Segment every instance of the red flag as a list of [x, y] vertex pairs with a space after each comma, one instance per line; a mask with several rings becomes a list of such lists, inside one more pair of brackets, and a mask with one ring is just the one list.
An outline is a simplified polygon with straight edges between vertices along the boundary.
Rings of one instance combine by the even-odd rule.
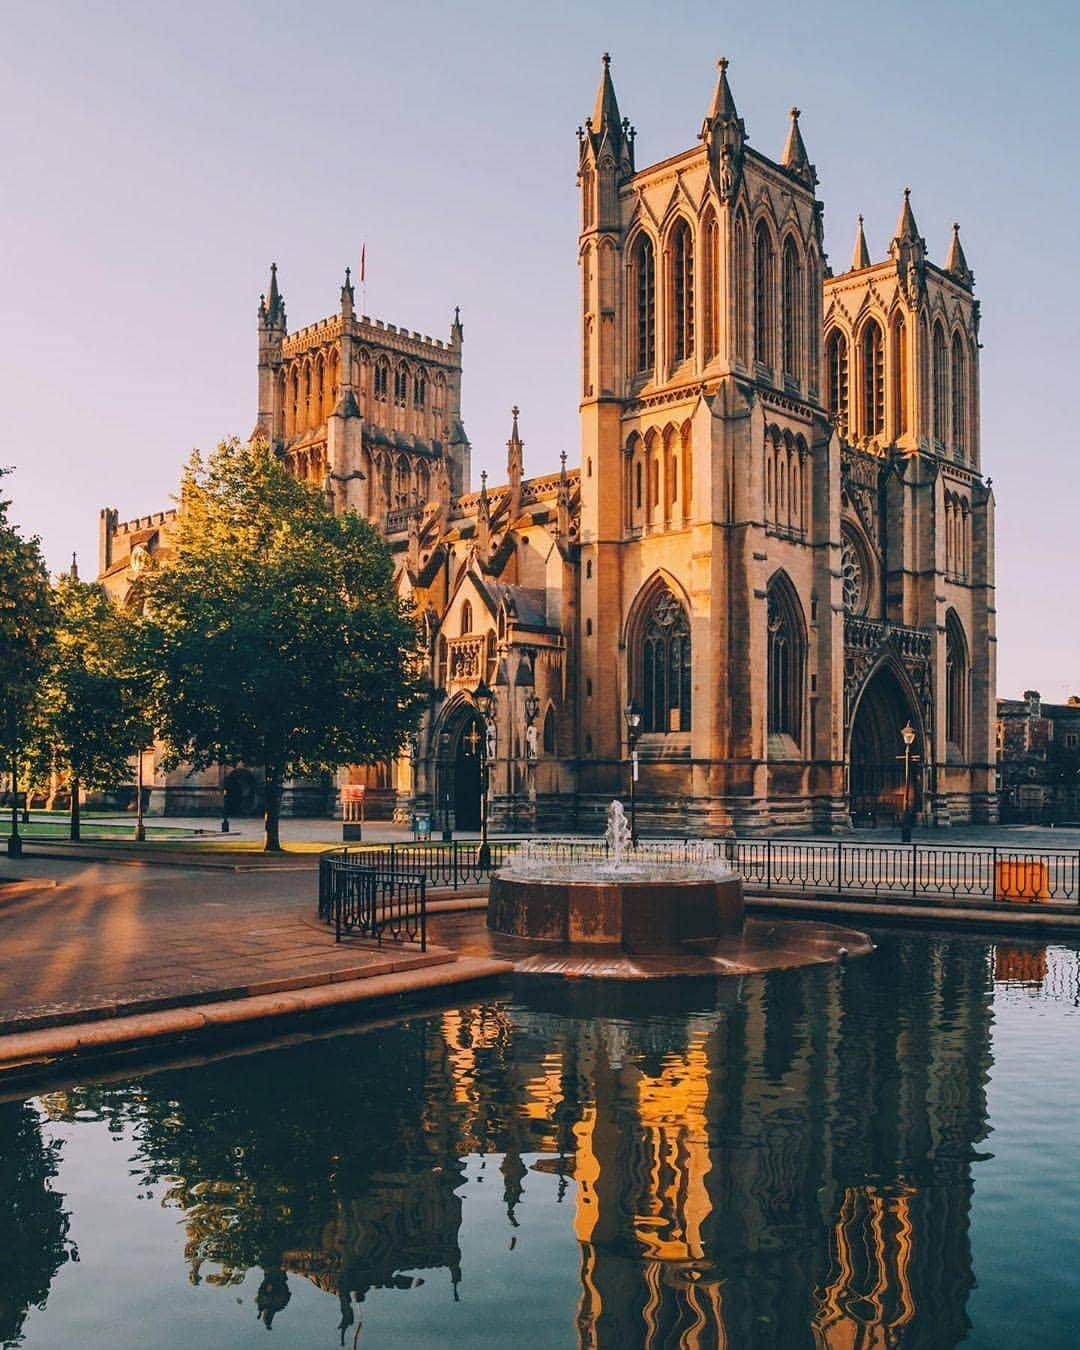
[[366, 260], [366, 240], [362, 246], [360, 262], [360, 280], [362, 284], [365, 280]]

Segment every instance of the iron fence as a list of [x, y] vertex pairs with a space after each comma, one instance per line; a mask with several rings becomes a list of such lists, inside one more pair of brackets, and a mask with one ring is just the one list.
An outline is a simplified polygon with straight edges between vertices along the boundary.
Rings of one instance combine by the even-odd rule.
[[422, 872], [411, 875], [391, 872], [370, 862], [366, 855], [341, 849], [322, 855], [319, 861], [319, 918], [334, 927], [336, 942], [347, 934], [373, 938], [381, 946], [385, 935], [395, 941], [418, 942], [422, 951], [426, 951], [426, 878]]
[[[750, 889], [812, 892], [911, 900], [929, 899], [1064, 904], [1080, 904], [1080, 850], [923, 843], [893, 844], [858, 841], [727, 837], [706, 843], [733, 866]], [[454, 890], [486, 881], [489, 872], [481, 867], [479, 841], [403, 843], [324, 854], [320, 864], [320, 912], [329, 923], [333, 918], [334, 894], [347, 883], [335, 881], [339, 869], [376, 875], [390, 898], [395, 886], [420, 885]], [[608, 855], [602, 838], [543, 840], [542, 854], [553, 866], [600, 861]], [[688, 862], [701, 858], [702, 840], [642, 841], [627, 857], [641, 861], [658, 852], [670, 860], [682, 853]], [[492, 872], [505, 865], [524, 841], [502, 838], [490, 842]], [[397, 903], [389, 898], [378, 902], [389, 914]], [[530, 842], [530, 855], [540, 851]]]
[[817, 890], [897, 898], [934, 898], [1080, 904], [1080, 850], [1020, 849], [997, 846], [949, 846], [933, 844], [881, 844], [839, 840], [827, 841], [764, 839], [720, 842], [747, 884], [764, 889]]

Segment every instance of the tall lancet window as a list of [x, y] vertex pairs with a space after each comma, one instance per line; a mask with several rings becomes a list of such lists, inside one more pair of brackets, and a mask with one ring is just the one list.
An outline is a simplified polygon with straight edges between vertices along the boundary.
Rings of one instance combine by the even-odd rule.
[[703, 320], [702, 329], [702, 348], [704, 360], [708, 362], [717, 355], [719, 346], [718, 301], [719, 224], [710, 208], [702, 227], [702, 246], [703, 250], [702, 285]]
[[948, 378], [946, 341], [940, 322], [934, 326], [932, 346], [933, 414], [933, 435], [936, 442], [944, 443], [946, 436], [946, 421], [948, 414]]
[[789, 237], [784, 245], [782, 274], [783, 346], [783, 366], [785, 375], [792, 379], [799, 379], [801, 372], [802, 276], [802, 268], [794, 241]]
[[655, 259], [652, 241], [642, 233], [635, 244], [632, 255], [632, 290], [635, 300], [635, 335], [636, 369], [639, 374], [652, 372], [655, 365]]
[[769, 584], [767, 600], [768, 662], [768, 731], [770, 735], [787, 735], [798, 745], [801, 740], [806, 638], [798, 603], [790, 584], [784, 577], [778, 576]]
[[903, 436], [908, 430], [908, 363], [906, 327], [902, 315], [898, 314], [892, 327], [892, 403], [893, 437]]
[[694, 301], [693, 240], [689, 226], [685, 221], [679, 220], [672, 231], [670, 244], [671, 264], [671, 301], [672, 357], [676, 364], [691, 358], [694, 348]]
[[841, 436], [846, 436], [848, 424], [848, 351], [846, 339], [839, 329], [834, 329], [828, 339], [826, 349], [828, 386], [826, 393], [829, 410], [836, 420], [837, 428]]
[[775, 261], [771, 237], [764, 221], [760, 221], [756, 229], [754, 239], [754, 354], [757, 361], [767, 366], [773, 366]]
[[954, 448], [959, 456], [963, 457], [967, 450], [967, 411], [966, 388], [966, 366], [963, 340], [959, 332], [954, 335], [952, 343], [952, 431]]
[[966, 640], [960, 623], [954, 611], [949, 610], [946, 622], [946, 740], [962, 754], [966, 753], [969, 678]]
[[732, 289], [734, 299], [735, 353], [737, 359], [744, 362], [748, 361], [749, 343], [748, 335], [749, 323], [749, 297], [751, 280], [749, 274], [747, 228], [745, 217], [740, 209], [736, 216], [734, 232], [734, 255]]
[[863, 392], [863, 430], [866, 437], [882, 436], [884, 429], [884, 347], [881, 329], [875, 321], [869, 320], [864, 327], [862, 342]]

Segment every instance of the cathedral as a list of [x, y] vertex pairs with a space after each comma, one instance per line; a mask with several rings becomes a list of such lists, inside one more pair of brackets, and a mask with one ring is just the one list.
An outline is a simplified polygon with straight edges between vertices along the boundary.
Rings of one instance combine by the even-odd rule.
[[[433, 691], [422, 724], [398, 762], [343, 770], [336, 785], [365, 784], [369, 814], [431, 813], [437, 830], [476, 829], [484, 793], [494, 829], [598, 829], [611, 798], [633, 795], [642, 832], [684, 835], [891, 823], [909, 806], [924, 824], [995, 821], [993, 498], [979, 458], [978, 303], [956, 226], [943, 265], [930, 260], [906, 190], [887, 255], [874, 262], [860, 220], [849, 268], [835, 273], [824, 254], [823, 207], [795, 108], [779, 159], [751, 147], [723, 62], [694, 146], [639, 170], [633, 126], [621, 115], [606, 55], [592, 114], [578, 130], [581, 448], [579, 466], [529, 478], [517, 407], [512, 410], [505, 483], [474, 488], [460, 404], [464, 333], [459, 314], [442, 340], [357, 314], [347, 272], [337, 314], [290, 333], [275, 268], [258, 313], [258, 415], [253, 435], [269, 438], [293, 471], [378, 525], [395, 557], [397, 584], [422, 621]], [[122, 523], [113, 510], [101, 513], [101, 579], [122, 600], [135, 572], [169, 550], [170, 513]], [[155, 777], [151, 807], [167, 812], [220, 811], [223, 791], [258, 796], [257, 770]], [[296, 783], [286, 795], [286, 809], [320, 812], [335, 804], [328, 785]]]

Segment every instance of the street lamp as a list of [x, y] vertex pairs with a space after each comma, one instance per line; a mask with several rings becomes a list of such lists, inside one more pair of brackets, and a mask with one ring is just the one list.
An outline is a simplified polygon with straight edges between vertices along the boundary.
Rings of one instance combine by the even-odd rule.
[[490, 716], [494, 705], [494, 693], [482, 679], [473, 694], [474, 702], [481, 720], [482, 730], [479, 747], [480, 765], [481, 817], [481, 842], [478, 861], [479, 871], [490, 871], [491, 863], [491, 854], [487, 836], [488, 820], [488, 773], [487, 736]]
[[911, 764], [913, 760], [918, 760], [920, 756], [912, 754], [912, 747], [916, 739], [916, 733], [909, 720], [901, 730], [900, 734], [904, 748], [903, 753], [904, 771], [903, 810], [901, 833], [901, 840], [906, 843], [911, 841], [911, 815], [910, 786]]
[[624, 717], [626, 722], [628, 746], [630, 753], [631, 768], [630, 785], [631, 829], [631, 843], [636, 846], [638, 839], [636, 824], [636, 783], [638, 776], [638, 759], [636, 747], [640, 731], [642, 716], [641, 711], [635, 701], [631, 700], [624, 710]]

